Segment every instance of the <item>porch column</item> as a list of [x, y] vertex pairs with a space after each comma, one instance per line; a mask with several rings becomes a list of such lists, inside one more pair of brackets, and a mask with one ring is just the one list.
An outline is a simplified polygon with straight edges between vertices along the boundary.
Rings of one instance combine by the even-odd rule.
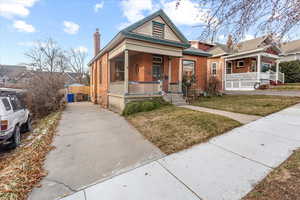
[[260, 79], [261, 67], [261, 54], [259, 54], [257, 58], [257, 79], [260, 83]]
[[129, 54], [128, 50], [125, 50], [124, 53], [124, 93], [125, 95], [128, 94], [129, 90], [128, 80], [129, 74], [128, 75], [129, 71], [128, 73], [129, 69], [128, 71], [129, 63]]
[[179, 83], [178, 85], [179, 89], [178, 87], [178, 92], [182, 93], [182, 58], [179, 58], [179, 78], [178, 76]]
[[278, 84], [279, 76], [279, 65], [280, 61], [278, 60], [276, 60], [276, 84]]
[[224, 62], [224, 66], [223, 81], [222, 82], [223, 86], [223, 90], [227, 89], [226, 88], [227, 73], [227, 59], [225, 59]]
[[171, 59], [173, 58], [169, 57], [168, 58], [169, 64], [168, 68], [169, 66], [168, 73], [168, 77], [169, 88], [170, 90], [170, 86], [172, 77], [172, 67], [171, 63], [172, 65], [171, 61], [173, 61]]

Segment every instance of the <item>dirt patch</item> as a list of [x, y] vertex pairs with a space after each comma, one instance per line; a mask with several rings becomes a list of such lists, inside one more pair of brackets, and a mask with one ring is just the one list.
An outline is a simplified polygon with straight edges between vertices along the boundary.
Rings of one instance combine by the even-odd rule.
[[249, 194], [242, 199], [244, 200], [300, 200], [300, 149], [296, 150], [286, 161], [273, 171], [253, 189]]
[[210, 138], [223, 133], [241, 125], [239, 122], [222, 116], [181, 108], [173, 106], [167, 106], [167, 107], [148, 112], [140, 113], [127, 117], [127, 120], [135, 127], [150, 141], [163, 151], [164, 153], [169, 154], [185, 149], [201, 142], [207, 141]]
[[23, 200], [27, 199], [29, 193], [33, 188], [35, 186], [39, 187], [38, 183], [47, 173], [43, 168], [43, 164], [46, 156], [49, 151], [54, 148], [51, 145], [53, 137], [54, 136], [56, 127], [61, 115], [61, 112], [57, 112], [48, 116], [41, 120], [37, 123], [36, 127], [32, 133], [28, 133], [22, 136], [22, 142], [21, 146], [14, 150], [3, 153], [0, 156], [0, 199], [11, 200]]

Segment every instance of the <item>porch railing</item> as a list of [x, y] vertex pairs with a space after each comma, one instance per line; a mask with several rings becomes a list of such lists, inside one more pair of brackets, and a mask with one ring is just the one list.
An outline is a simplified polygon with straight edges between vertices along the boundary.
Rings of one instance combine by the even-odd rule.
[[282, 83], [286, 82], [285, 81], [285, 74], [280, 72], [279, 72], [278, 76], [278, 80]]
[[180, 91], [179, 88], [179, 83], [169, 83], [168, 90], [168, 92], [173, 93], [178, 93]]
[[109, 92], [113, 94], [120, 95], [124, 95], [124, 81], [119, 81], [115, 82], [111, 82], [110, 85]]
[[162, 85], [160, 81], [146, 82], [136, 82], [133, 81], [129, 82], [129, 94], [138, 95], [151, 95], [160, 94], [160, 93], [162, 90]]

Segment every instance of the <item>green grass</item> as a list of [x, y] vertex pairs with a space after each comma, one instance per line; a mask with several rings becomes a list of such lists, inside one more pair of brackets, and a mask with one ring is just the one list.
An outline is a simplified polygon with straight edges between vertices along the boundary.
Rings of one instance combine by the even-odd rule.
[[216, 109], [246, 114], [264, 116], [273, 113], [300, 102], [300, 97], [288, 97], [278, 96], [256, 95], [223, 95], [225, 96], [207, 97], [201, 97], [200, 99], [193, 103], [193, 105], [198, 106]]
[[195, 144], [206, 141], [210, 138], [221, 134], [241, 125], [239, 122], [222, 116], [181, 108], [173, 106], [166, 106], [159, 109], [147, 112], [136, 113], [125, 118], [136, 128], [137, 128], [142, 135], [158, 147], [163, 153], [170, 154], [185, 149]]

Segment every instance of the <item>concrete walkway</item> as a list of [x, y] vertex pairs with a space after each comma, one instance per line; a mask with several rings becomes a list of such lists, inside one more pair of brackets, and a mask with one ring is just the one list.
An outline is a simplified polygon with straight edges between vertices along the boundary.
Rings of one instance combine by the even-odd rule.
[[225, 94], [238, 95], [266, 95], [283, 96], [300, 97], [300, 91], [292, 90], [294, 91], [283, 90], [279, 91], [273, 90], [254, 90], [252, 91], [225, 91]]
[[45, 167], [49, 173], [47, 177], [42, 180], [42, 187], [34, 189], [29, 198], [31, 200], [52, 200], [67, 194], [73, 193], [81, 188], [96, 182], [123, 172], [164, 156], [159, 149], [145, 139], [119, 115], [100, 108], [100, 106], [87, 103], [75, 103], [69, 104], [63, 114], [58, 127], [58, 134], [55, 138], [54, 143], [56, 149], [50, 152], [45, 163]]
[[210, 113], [224, 116], [235, 120], [238, 121], [243, 124], [246, 124], [261, 118], [261, 116], [251, 115], [237, 113], [225, 111], [214, 109], [202, 107], [189, 105], [185, 105], [183, 106], [179, 106], [181, 107], [197, 111], [207, 112]]
[[86, 188], [62, 200], [95, 200], [102, 199], [117, 200], [122, 199], [139, 200], [143, 199], [152, 200], [164, 200], [168, 199], [177, 200], [197, 200], [201, 199], [210, 200], [236, 200], [240, 199], [244, 196], [260, 181], [277, 166], [289, 157], [295, 149], [300, 148], [300, 104], [279, 112], [257, 120], [220, 136], [212, 139], [207, 143], [196, 145], [189, 149], [176, 153], [142, 166], [123, 174]]

